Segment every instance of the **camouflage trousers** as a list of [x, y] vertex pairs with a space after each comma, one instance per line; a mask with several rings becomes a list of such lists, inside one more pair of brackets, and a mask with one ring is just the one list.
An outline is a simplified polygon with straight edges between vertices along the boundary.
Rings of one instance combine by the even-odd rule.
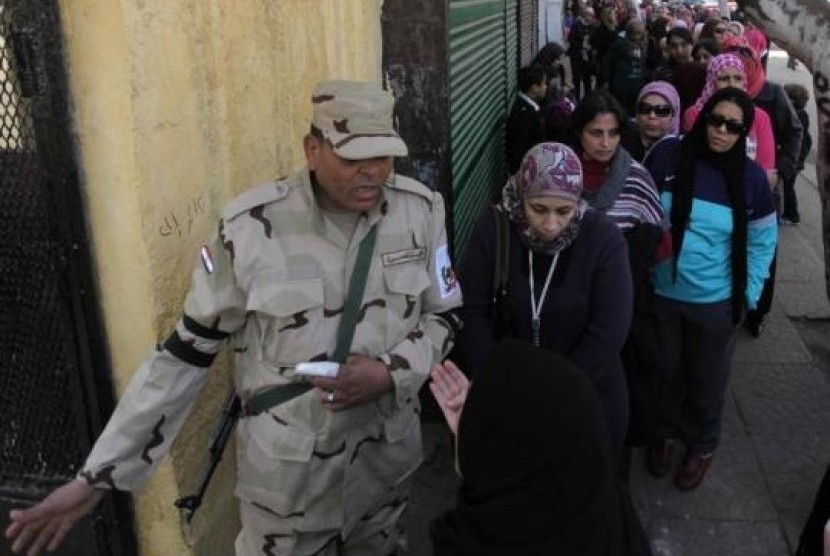
[[359, 522], [345, 539], [341, 538], [341, 532], [336, 530], [305, 532], [295, 530], [288, 533], [276, 532], [279, 528], [275, 526], [275, 516], [251, 503], [240, 501], [240, 514], [242, 529], [236, 540], [235, 547], [236, 556], [404, 556], [406, 552], [406, 538], [403, 529], [403, 517], [407, 507], [406, 503], [386, 507]]

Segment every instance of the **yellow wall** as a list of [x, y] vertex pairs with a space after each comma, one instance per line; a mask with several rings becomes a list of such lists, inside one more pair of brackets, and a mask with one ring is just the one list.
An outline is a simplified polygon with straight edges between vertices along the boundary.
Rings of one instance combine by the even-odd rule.
[[[89, 221], [117, 391], [121, 392], [147, 350], [166, 337], [177, 319], [198, 248], [213, 227], [220, 207], [245, 187], [294, 170], [302, 164], [301, 139], [308, 127], [312, 84], [327, 77], [380, 79], [380, 0], [126, 0], [122, 1], [60, 0], [82, 178], [87, 197]], [[236, 529], [235, 504], [230, 496], [233, 470], [225, 466], [190, 534], [184, 533], [171, 501], [195, 488], [202, 468], [206, 441], [228, 380], [222, 365], [216, 365], [202, 402], [183, 431], [168, 463], [137, 499], [137, 524], [141, 555], [186, 554], [185, 544], [194, 543], [196, 555], [229, 554]]]

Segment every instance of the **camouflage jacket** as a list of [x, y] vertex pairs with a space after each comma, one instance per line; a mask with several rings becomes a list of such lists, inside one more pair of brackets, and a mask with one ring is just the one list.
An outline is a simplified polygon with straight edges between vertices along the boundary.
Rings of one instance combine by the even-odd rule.
[[413, 180], [399, 176], [385, 188], [382, 203], [359, 219], [353, 236], [347, 239], [316, 205], [307, 169], [283, 180], [249, 190], [227, 204], [215, 235], [202, 250], [182, 316], [169, 340], [152, 352], [139, 369], [80, 474], [95, 486], [132, 490], [144, 484], [169, 448], [205, 380], [206, 369], [229, 336], [235, 352], [234, 385], [243, 399], [266, 386], [291, 382], [295, 363], [326, 359], [333, 351], [347, 286], [361, 238], [378, 222], [378, 237], [350, 352], [381, 358], [389, 367], [395, 388], [369, 404], [336, 413], [325, 410], [313, 390], [257, 416], [243, 419], [238, 430], [236, 495], [284, 518], [299, 531], [342, 527], [347, 532], [355, 521], [386, 504], [395, 503], [396, 487], [421, 462], [418, 393], [432, 364], [447, 353], [453, 340], [452, 326], [443, 313], [461, 304], [461, 293], [447, 255], [444, 205], [441, 196]]

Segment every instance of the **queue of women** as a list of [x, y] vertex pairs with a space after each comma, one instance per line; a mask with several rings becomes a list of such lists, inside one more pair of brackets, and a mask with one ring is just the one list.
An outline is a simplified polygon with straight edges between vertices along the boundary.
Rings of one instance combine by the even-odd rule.
[[[648, 554], [624, 487], [630, 446], [645, 446], [646, 467], [656, 479], [671, 477], [678, 490], [695, 490], [707, 477], [720, 443], [723, 408], [739, 326], [758, 308], [774, 265], [779, 217], [772, 188], [777, 184], [776, 153], [782, 150], [769, 114], [752, 100], [744, 52], [712, 55], [698, 99], [683, 112], [677, 90], [665, 80], [646, 84], [637, 97], [634, 119], [606, 89], [591, 90], [578, 102], [567, 123], [563, 142], [543, 142], [531, 147], [503, 189], [494, 209], [485, 211], [461, 260], [460, 278], [465, 294], [459, 365], [449, 360], [433, 368], [430, 386], [457, 440], [456, 467], [463, 479], [456, 508], [438, 519], [431, 530], [437, 554]], [[494, 277], [502, 275], [506, 287], [494, 291]]]

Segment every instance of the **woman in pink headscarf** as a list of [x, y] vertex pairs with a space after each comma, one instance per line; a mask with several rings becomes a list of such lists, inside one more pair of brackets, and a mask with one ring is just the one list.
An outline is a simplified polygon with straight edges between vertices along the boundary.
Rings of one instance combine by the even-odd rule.
[[744, 33], [744, 36], [747, 40], [749, 46], [757, 53], [763, 68], [766, 69], [766, 61], [769, 51], [770, 41], [763, 31], [750, 22], [746, 22]]
[[[743, 62], [739, 56], [731, 53], [725, 53], [712, 58], [707, 71], [707, 76], [703, 91], [695, 104], [689, 107], [684, 114], [682, 124], [683, 132], [688, 132], [693, 126], [702, 107], [715, 91], [728, 87], [735, 87], [747, 91], [749, 85], [745, 68]], [[771, 183], [775, 178], [776, 170], [775, 143], [770, 119], [766, 112], [756, 106], [754, 122], [747, 138], [747, 154], [749, 158], [755, 160], [766, 172]]]

